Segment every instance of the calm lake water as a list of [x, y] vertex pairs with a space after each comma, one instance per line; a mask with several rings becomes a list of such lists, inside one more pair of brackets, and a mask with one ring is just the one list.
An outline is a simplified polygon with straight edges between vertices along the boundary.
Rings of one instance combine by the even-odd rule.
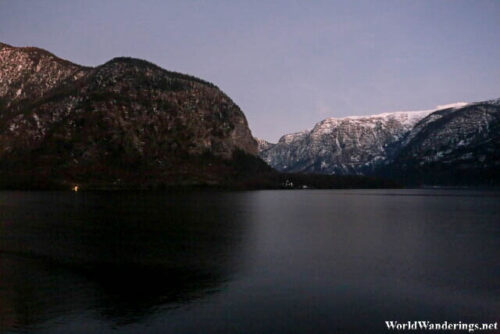
[[498, 322], [500, 289], [499, 256], [500, 234], [500, 193], [492, 191], [434, 190], [305, 190], [293, 191], [137, 193], [0, 192], [0, 333], [360, 333], [385, 333], [385, 320], [414, 320], [480, 322]]

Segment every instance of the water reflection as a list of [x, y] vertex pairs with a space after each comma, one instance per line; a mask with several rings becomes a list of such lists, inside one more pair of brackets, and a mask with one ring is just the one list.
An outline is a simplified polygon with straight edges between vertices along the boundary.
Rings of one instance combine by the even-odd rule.
[[493, 191], [423, 190], [323, 191], [301, 191], [211, 192], [166, 194], [8, 193], [0, 193], [0, 331], [19, 333], [112, 333], [377, 333], [386, 332], [385, 320], [409, 321], [413, 320], [479, 322], [495, 322], [499, 307], [498, 296], [499, 193]]
[[[58, 317], [97, 311], [102, 318], [119, 325], [137, 322], [161, 309], [174, 308], [219, 289], [236, 269], [239, 249], [245, 230], [245, 223], [237, 198], [220, 193], [142, 194], [105, 194], [29, 193], [10, 193], [0, 199], [0, 330], [13, 330], [17, 328], [34, 329]], [[219, 196], [228, 196], [223, 201]]]

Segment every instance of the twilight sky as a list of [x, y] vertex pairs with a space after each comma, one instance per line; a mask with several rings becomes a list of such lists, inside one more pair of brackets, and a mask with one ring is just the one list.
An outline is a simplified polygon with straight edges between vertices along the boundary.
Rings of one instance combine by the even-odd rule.
[[233, 99], [244, 111], [255, 136], [274, 141], [284, 134], [310, 128], [323, 118], [371, 114], [390, 111], [429, 109], [437, 105], [460, 101], [472, 102], [500, 97], [500, 0], [439, 0], [298, 1], [245, 1], [231, 0], [225, 1], [71, 0], [0, 0], [0, 41], [16, 46], [38, 46], [74, 62], [86, 65], [99, 65], [116, 56], [131, 56], [149, 60], [167, 69], [191, 74], [215, 83]]

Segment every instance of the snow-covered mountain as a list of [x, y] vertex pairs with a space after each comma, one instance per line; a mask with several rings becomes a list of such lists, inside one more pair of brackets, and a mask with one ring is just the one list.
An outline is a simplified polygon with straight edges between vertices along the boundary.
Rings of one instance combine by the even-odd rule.
[[[386, 113], [367, 116], [354, 116], [342, 118], [328, 118], [316, 124], [312, 130], [284, 135], [275, 145], [261, 140], [259, 144], [259, 154], [271, 166], [281, 171], [333, 174], [368, 174], [380, 173], [385, 169], [395, 171], [416, 163], [421, 165], [447, 157], [455, 151], [454, 144], [468, 154], [467, 148], [480, 140], [487, 141], [496, 136], [494, 129], [498, 127], [499, 107], [499, 99], [485, 102], [468, 104], [462, 102], [437, 107], [431, 110]], [[493, 164], [498, 163], [498, 159], [490, 155], [489, 161]], [[490, 148], [494, 153], [498, 156], [498, 148]], [[411, 163], [405, 163], [410, 157], [416, 161]]]
[[441, 184], [498, 184], [500, 180], [500, 99], [468, 104], [460, 108], [439, 110], [431, 114], [417, 123], [400, 144], [400, 148], [388, 164], [377, 170], [380, 174], [407, 180], [416, 183]]

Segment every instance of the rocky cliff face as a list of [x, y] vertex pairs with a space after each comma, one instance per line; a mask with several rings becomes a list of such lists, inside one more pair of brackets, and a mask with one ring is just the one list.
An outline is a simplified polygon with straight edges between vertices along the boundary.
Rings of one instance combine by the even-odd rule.
[[386, 165], [380, 168], [379, 172], [387, 175], [391, 174], [401, 179], [405, 178], [412, 182], [434, 184], [497, 184], [500, 179], [500, 99], [470, 104], [460, 108], [453, 108], [436, 111], [420, 121], [408, 134], [401, 143], [396, 155]]
[[77, 65], [59, 58], [44, 50], [30, 47], [20, 48], [13, 47], [6, 44], [0, 43], [0, 110], [4, 110], [8, 108], [13, 104], [20, 101], [27, 100], [32, 101], [42, 96], [65, 80], [76, 80], [84, 75], [91, 69]]
[[411, 129], [413, 125], [432, 111], [421, 111], [419, 112], [399, 112], [360, 117], [332, 118], [326, 119], [316, 124], [312, 130], [286, 135], [281, 138], [277, 144], [261, 148], [260, 153], [261, 157], [272, 166], [281, 171], [300, 172], [317, 172], [327, 174], [363, 174], [378, 164], [388, 159], [392, 150], [392, 146], [404, 137]]
[[32, 48], [15, 48], [1, 44], [0, 55], [0, 168], [1, 178], [19, 178], [29, 183], [35, 180], [64, 184], [96, 182], [100, 184], [137, 184], [147, 182], [161, 182], [165, 184], [221, 183], [232, 172], [231, 161], [235, 151], [252, 156], [257, 154], [257, 144], [250, 132], [245, 116], [234, 102], [214, 85], [194, 77], [164, 70], [146, 61], [128, 58], [117, 58], [95, 68], [82, 67], [60, 59], [43, 50]]
[[461, 178], [458, 171], [468, 170], [478, 174], [482, 171], [493, 171], [500, 166], [498, 139], [499, 113], [499, 101], [496, 100], [469, 104], [461, 103], [440, 107], [435, 110], [415, 112], [397, 112], [363, 117], [329, 118], [317, 124], [312, 130], [283, 136], [277, 144], [266, 143], [259, 145], [260, 156], [273, 167], [279, 170], [289, 172], [304, 172], [330, 174], [350, 174], [379, 175], [417, 182], [439, 183], [446, 180], [445, 174], [457, 171], [457, 177], [449, 177], [445, 183], [458, 183]]

